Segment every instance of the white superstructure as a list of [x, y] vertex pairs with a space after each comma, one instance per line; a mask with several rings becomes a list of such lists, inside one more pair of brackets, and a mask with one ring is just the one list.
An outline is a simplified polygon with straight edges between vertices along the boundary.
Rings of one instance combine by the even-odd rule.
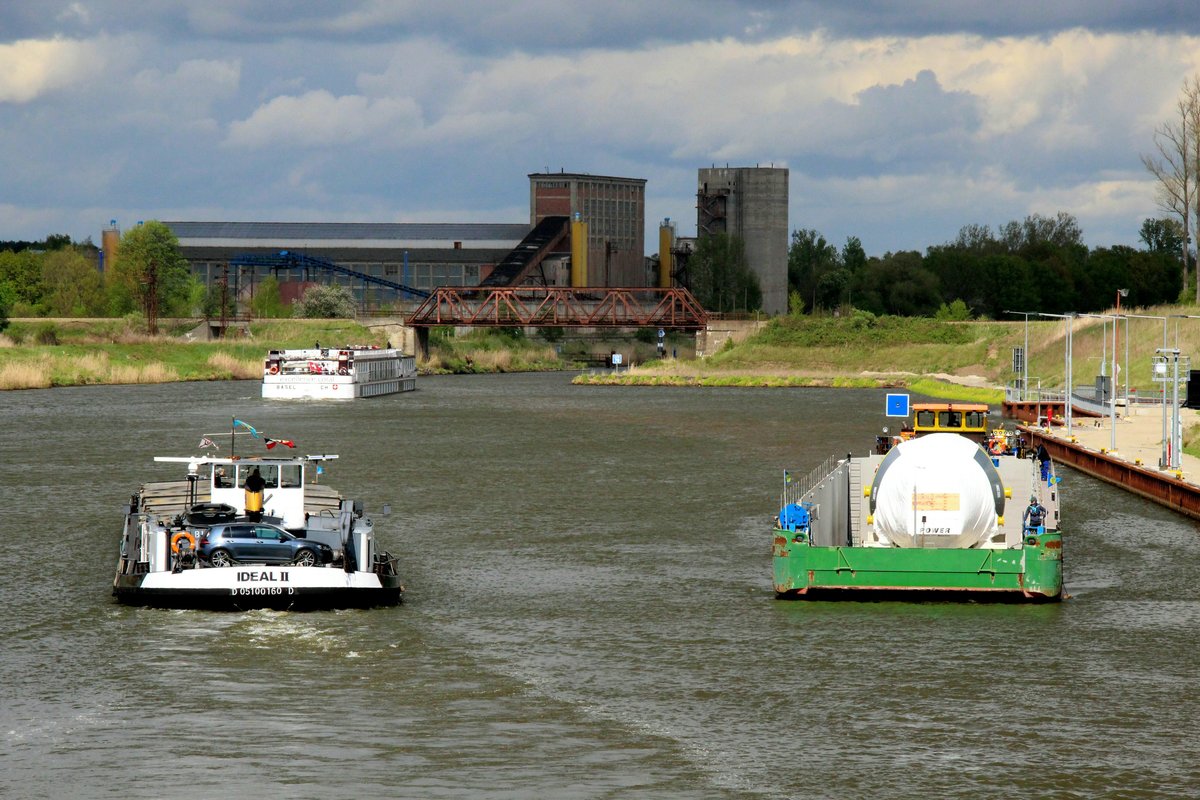
[[416, 379], [415, 358], [396, 349], [360, 346], [348, 346], [340, 348], [319, 348], [270, 351], [264, 365], [262, 396], [269, 399], [348, 399], [377, 396], [414, 390]]

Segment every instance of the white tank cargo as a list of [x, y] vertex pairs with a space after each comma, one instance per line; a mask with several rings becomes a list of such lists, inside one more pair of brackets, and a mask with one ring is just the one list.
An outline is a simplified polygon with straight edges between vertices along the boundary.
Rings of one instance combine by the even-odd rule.
[[875, 537], [880, 544], [905, 547], [961, 548], [977, 546], [996, 534], [1004, 511], [1004, 486], [990, 457], [974, 442], [962, 436], [947, 433], [927, 435], [903, 442], [892, 449], [881, 463], [873, 481], [870, 501]]

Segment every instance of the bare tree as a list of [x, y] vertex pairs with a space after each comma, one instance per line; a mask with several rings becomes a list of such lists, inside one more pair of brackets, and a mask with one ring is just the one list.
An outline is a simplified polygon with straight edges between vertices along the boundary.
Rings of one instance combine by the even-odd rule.
[[[1191, 215], [1195, 213], [1198, 226], [1200, 226], [1200, 191], [1196, 191], [1200, 178], [1200, 79], [1194, 76], [1184, 82], [1183, 91], [1176, 105], [1177, 119], [1163, 123], [1155, 129], [1154, 138], [1157, 155], [1141, 155], [1142, 163], [1158, 182], [1158, 204], [1161, 209], [1178, 217], [1183, 226], [1182, 257], [1183, 266], [1181, 291], [1186, 291], [1191, 231]], [[1200, 302], [1200, 270], [1197, 270], [1197, 302]]]
[[[1191, 145], [1189, 163], [1192, 175], [1191, 192], [1193, 223], [1190, 229], [1200, 233], [1200, 76], [1194, 74], [1190, 79], [1185, 80], [1181, 102], [1186, 109], [1188, 128], [1191, 134], [1190, 141]], [[1195, 271], [1196, 291], [1196, 302], [1200, 304], [1200, 265]], [[1187, 269], [1187, 244], [1184, 248], [1185, 256], [1185, 277]], [[1185, 225], [1185, 242], [1190, 241], [1187, 229]]]

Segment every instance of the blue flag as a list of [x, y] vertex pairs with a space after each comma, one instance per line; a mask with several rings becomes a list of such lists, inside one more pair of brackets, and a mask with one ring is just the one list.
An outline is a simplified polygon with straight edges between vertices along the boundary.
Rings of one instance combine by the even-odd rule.
[[235, 419], [233, 421], [235, 425], [241, 426], [247, 429], [251, 434], [254, 438], [259, 438], [259, 433], [254, 427], [243, 421]]

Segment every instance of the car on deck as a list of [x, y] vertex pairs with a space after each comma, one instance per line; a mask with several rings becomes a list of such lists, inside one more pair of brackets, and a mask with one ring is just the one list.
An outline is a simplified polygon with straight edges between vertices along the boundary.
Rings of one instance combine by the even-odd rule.
[[262, 522], [237, 521], [213, 525], [198, 530], [196, 550], [200, 558], [215, 567], [237, 564], [293, 564], [299, 566], [320, 566], [333, 561], [333, 551], [330, 545], [296, 536], [277, 526]]

